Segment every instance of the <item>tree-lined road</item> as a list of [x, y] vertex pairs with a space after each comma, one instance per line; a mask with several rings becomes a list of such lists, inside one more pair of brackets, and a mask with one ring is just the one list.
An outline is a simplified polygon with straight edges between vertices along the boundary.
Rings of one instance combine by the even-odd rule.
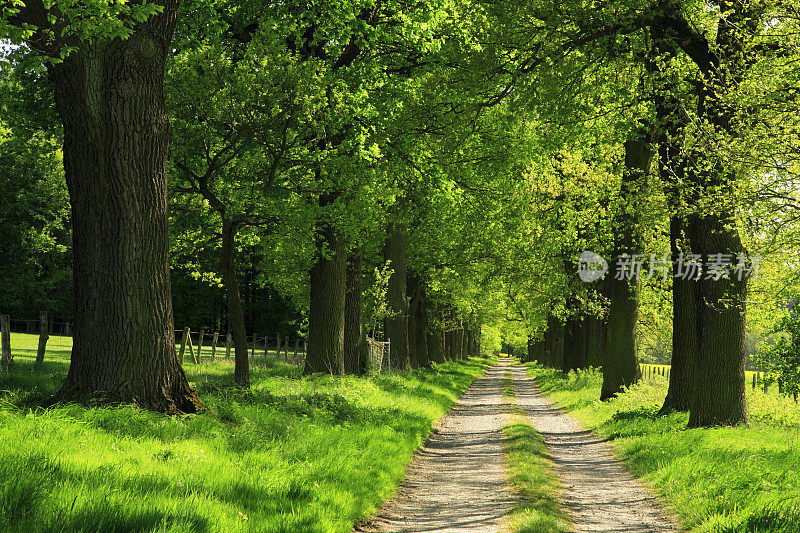
[[[503, 454], [503, 429], [515, 408], [521, 409], [544, 439], [555, 471], [563, 488], [560, 499], [576, 532], [654, 533], [680, 531], [658, 500], [614, 458], [607, 444], [602, 442], [539, 393], [534, 382], [523, 367], [510, 359], [501, 359], [470, 387], [421, 448], [408, 468], [406, 477], [394, 498], [388, 501], [370, 522], [355, 530], [363, 532], [462, 532], [493, 532], [505, 530], [506, 518], [519, 500], [508, 484], [509, 476]], [[516, 402], [503, 398], [503, 382], [509, 371]]]

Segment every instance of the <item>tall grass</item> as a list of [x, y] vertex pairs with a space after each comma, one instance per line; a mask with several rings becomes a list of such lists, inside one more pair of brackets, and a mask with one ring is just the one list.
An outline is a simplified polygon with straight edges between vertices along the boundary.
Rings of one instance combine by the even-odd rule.
[[747, 388], [751, 427], [687, 429], [687, 413], [676, 413], [663, 417], [656, 416], [666, 392], [667, 380], [661, 377], [643, 381], [608, 402], [598, 401], [602, 377], [596, 369], [566, 374], [528, 364], [529, 370], [545, 393], [561, 407], [574, 413], [586, 426], [615, 443], [615, 448], [632, 472], [648, 481], [674, 508], [687, 528], [694, 532], [732, 533], [737, 532], [787, 533], [800, 531], [800, 411], [793, 400]]
[[44, 531], [317, 532], [351, 531], [353, 523], [370, 515], [395, 490], [414, 451], [461, 392], [491, 361], [483, 359], [437, 365], [435, 369], [364, 378], [303, 377], [295, 367], [258, 358], [249, 392], [232, 387], [232, 364], [223, 361], [199, 366], [187, 362], [187, 372], [210, 409], [206, 413], [171, 418], [128, 406], [65, 405], [43, 409], [40, 404], [57, 389], [66, 371], [66, 360], [53, 351], [44, 366], [35, 369], [31, 358], [15, 349], [15, 365], [10, 373], [0, 374], [0, 531]]

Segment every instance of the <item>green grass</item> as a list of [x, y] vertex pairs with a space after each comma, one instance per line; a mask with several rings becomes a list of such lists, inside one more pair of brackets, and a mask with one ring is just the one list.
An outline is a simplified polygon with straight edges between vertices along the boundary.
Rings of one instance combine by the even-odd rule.
[[730, 532], [787, 533], [800, 531], [800, 409], [792, 400], [748, 388], [748, 399], [751, 427], [686, 429], [688, 414], [675, 413], [665, 417], [656, 416], [666, 392], [667, 380], [660, 377], [644, 381], [608, 402], [597, 401], [602, 377], [596, 370], [572, 373], [565, 377], [562, 373], [528, 364], [528, 368], [546, 394], [561, 407], [572, 412], [589, 428], [613, 442], [618, 453], [634, 474], [650, 483], [675, 510], [686, 528], [694, 532]]
[[350, 532], [353, 523], [370, 515], [396, 488], [413, 453], [454, 400], [491, 361], [482, 359], [438, 365], [434, 370], [362, 378], [302, 377], [296, 367], [265, 359], [252, 371], [252, 390], [245, 392], [232, 387], [232, 363], [223, 361], [200, 366], [186, 363], [187, 373], [209, 408], [207, 413], [171, 418], [131, 407], [66, 405], [45, 409], [36, 406], [57, 389], [67, 370], [68, 343], [52, 337], [45, 365], [36, 369], [25, 336], [13, 335], [15, 362], [12, 372], [0, 374], [0, 531], [127, 531], [235, 532], [244, 531], [295, 532]]
[[[558, 495], [561, 487], [554, 473], [543, 438], [531, 425], [529, 418], [520, 410], [515, 408], [505, 415], [508, 422], [503, 429], [505, 458], [510, 472], [510, 481], [513, 489], [520, 497], [520, 502], [511, 512], [507, 523], [510, 530], [516, 533], [560, 533], [571, 530], [566, 514], [558, 504]], [[503, 397], [506, 404], [515, 402], [512, 380], [508, 371], [503, 386]]]

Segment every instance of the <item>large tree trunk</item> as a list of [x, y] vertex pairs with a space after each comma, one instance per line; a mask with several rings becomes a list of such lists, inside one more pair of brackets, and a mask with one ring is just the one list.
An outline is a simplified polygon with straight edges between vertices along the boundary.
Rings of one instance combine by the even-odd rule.
[[[660, 413], [665, 414], [673, 410], [687, 411], [692, 407], [695, 373], [691, 368], [698, 358], [700, 342], [700, 299], [698, 282], [693, 280], [673, 278], [672, 286], [673, 302], [672, 353], [668, 391]], [[688, 246], [683, 246], [684, 222], [680, 215], [673, 215], [670, 221], [670, 236], [672, 256], [675, 265], [681, 250], [688, 254]], [[688, 223], [693, 226], [696, 222]]]
[[71, 365], [58, 396], [65, 400], [92, 396], [116, 402], [131, 402], [164, 412], [196, 412], [202, 405], [195, 391], [190, 387], [175, 352], [168, 258], [166, 161], [169, 147], [170, 129], [163, 97], [164, 68], [179, 2], [166, 1], [162, 13], [137, 26], [127, 40], [98, 40], [82, 44], [61, 63], [48, 66], [55, 89], [56, 105], [64, 127], [63, 165], [71, 201], [75, 316]]
[[408, 322], [408, 302], [406, 286], [407, 279], [406, 275], [407, 233], [405, 227], [397, 225], [392, 225], [389, 230], [385, 248], [385, 258], [390, 261], [390, 268], [394, 271], [389, 279], [387, 298], [388, 306], [393, 315], [386, 320], [387, 330], [387, 335], [391, 343], [392, 360], [396, 362], [398, 368], [409, 370], [412, 366], [409, 351]]
[[546, 328], [543, 334], [542, 342], [541, 355], [539, 361], [543, 366], [547, 367], [551, 367], [551, 359], [552, 337], [552, 333], [550, 325], [550, 320], [548, 319]]
[[464, 359], [464, 331], [463, 322], [459, 320], [457, 329], [454, 332], [454, 360], [460, 360]]
[[[671, 76], [660, 68], [667, 63], [653, 63], [655, 79], [663, 85], [665, 90], [657, 91], [655, 100], [658, 123], [661, 127], [658, 152], [658, 167], [670, 211], [670, 249], [673, 265], [677, 265], [680, 255], [688, 256], [691, 252], [690, 237], [697, 229], [697, 213], [686, 212], [687, 205], [697, 206], [697, 191], [685, 187], [685, 165], [687, 161], [682, 149], [685, 128], [688, 121], [679, 99], [669, 89], [674, 90]], [[659, 414], [665, 414], [675, 410], [687, 411], [691, 408], [694, 385], [694, 373], [690, 367], [697, 360], [700, 340], [699, 285], [696, 281], [673, 276], [672, 283], [673, 308], [672, 351], [668, 391]], [[654, 28], [654, 52], [667, 60], [676, 57], [677, 51], [665, 37], [660, 28]]]
[[538, 341], [536, 341], [532, 335], [528, 335], [527, 340], [527, 353], [521, 356], [521, 362], [523, 363], [536, 361], [536, 352]]
[[[308, 342], [304, 373], [324, 372], [336, 375], [343, 375], [345, 371], [344, 360], [344, 331], [347, 251], [345, 239], [327, 222], [318, 222], [316, 239], [317, 243], [317, 253], [316, 262], [310, 271], [310, 301]], [[395, 346], [393, 341], [391, 347], [391, 359], [395, 362]], [[323, 204], [332, 200], [321, 199]]]
[[[702, 279], [697, 282], [699, 286], [699, 322], [701, 326], [698, 356], [690, 368], [696, 379], [692, 400], [689, 423], [689, 427], [747, 424], [745, 366], [746, 362], [745, 339], [747, 279], [738, 280], [733, 272], [729, 271], [730, 279]], [[743, 252], [743, 247], [732, 220], [714, 215], [701, 217], [698, 223], [697, 242], [693, 249], [698, 249], [707, 262], [710, 254], [730, 254], [734, 257]]]
[[585, 330], [586, 320], [581, 320], [581, 316], [572, 316], [567, 322], [565, 329], [565, 362], [564, 371], [577, 370], [586, 366], [586, 335]]
[[250, 387], [249, 363], [246, 328], [236, 268], [236, 248], [235, 237], [238, 230], [238, 224], [223, 215], [221, 273], [227, 301], [229, 326], [232, 336], [234, 351], [234, 383], [240, 387]]
[[595, 316], [585, 316], [586, 324], [585, 330], [586, 338], [586, 365], [589, 367], [602, 367], [603, 327], [603, 320]]
[[[747, 423], [744, 370], [745, 362], [744, 340], [746, 312], [747, 279], [736, 279], [734, 271], [727, 270], [728, 279], [700, 279], [698, 295], [700, 333], [698, 350], [689, 370], [696, 375], [696, 387], [691, 399], [689, 427]], [[732, 2], [725, 6], [725, 16], [718, 19], [713, 45], [708, 32], [680, 31], [676, 40], [674, 31], [690, 25], [680, 12], [673, 10], [664, 11], [662, 23], [653, 26], [657, 44], [664, 38], [684, 49], [695, 62], [703, 75], [702, 83], [697, 85], [697, 122], [710, 126], [714, 133], [721, 133], [730, 139], [738, 138], [743, 122], [736, 117], [736, 107], [731, 105], [731, 98], [754, 61], [752, 44], [765, 5], [757, 2]], [[698, 216], [697, 232], [689, 237], [693, 253], [701, 254], [706, 262], [711, 254], [730, 254], [734, 259], [745, 251], [736, 227], [735, 211], [738, 168], [701, 144], [687, 161], [684, 187], [714, 194], [714, 203], [700, 207], [695, 203], [691, 204]]]
[[407, 297], [408, 305], [407, 328], [409, 359], [412, 368], [417, 368], [419, 365], [416, 341], [418, 327], [417, 318], [417, 292], [418, 288], [417, 283], [417, 279], [410, 274], [407, 278]]
[[414, 322], [414, 336], [411, 338], [411, 331], [409, 328], [410, 342], [413, 342], [414, 347], [412, 351], [414, 360], [418, 366], [428, 368], [431, 366], [431, 358], [429, 352], [428, 339], [429, 321], [428, 317], [427, 300], [424, 282], [416, 277], [414, 283], [415, 287], [414, 296], [412, 303]]
[[638, 312], [640, 280], [635, 275], [628, 279], [617, 279], [618, 267], [624, 266], [619, 258], [622, 254], [634, 255], [641, 252], [636, 232], [637, 221], [636, 212], [636, 191], [644, 182], [649, 171], [654, 152], [645, 137], [636, 137], [625, 142], [625, 165], [620, 193], [621, 204], [614, 222], [615, 231], [614, 252], [605, 286], [605, 294], [610, 303], [607, 324], [607, 337], [603, 352], [603, 380], [600, 399], [606, 400], [638, 381], [640, 374], [637, 352], [636, 326], [638, 318]]
[[345, 317], [344, 332], [344, 369], [347, 374], [364, 374], [367, 369], [368, 348], [363, 324], [362, 301], [362, 258], [358, 250], [354, 250], [348, 257], [346, 277]]

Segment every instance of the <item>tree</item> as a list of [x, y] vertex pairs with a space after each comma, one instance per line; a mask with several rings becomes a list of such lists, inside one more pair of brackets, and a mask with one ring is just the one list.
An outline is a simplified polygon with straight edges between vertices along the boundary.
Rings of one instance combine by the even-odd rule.
[[625, 144], [625, 158], [620, 197], [622, 204], [618, 209], [614, 222], [615, 239], [610, 269], [613, 275], [607, 278], [604, 292], [610, 301], [606, 341], [603, 350], [603, 384], [601, 390], [601, 400], [606, 400], [638, 381], [640, 375], [636, 343], [637, 333], [639, 278], [632, 264], [641, 245], [636, 235], [637, 221], [635, 216], [637, 199], [636, 190], [641, 187], [649, 172], [653, 154], [647, 135], [637, 132]]
[[166, 159], [171, 135], [163, 97], [164, 68], [178, 10], [178, 1], [167, 1], [138, 5], [92, 3], [87, 11], [76, 5], [49, 5], [34, 1], [3, 12], [9, 24], [1, 27], [15, 39], [25, 39], [29, 46], [44, 56], [62, 59], [46, 66], [54, 87], [56, 107], [64, 129], [63, 162], [72, 211], [75, 320], [71, 367], [58, 395], [63, 399], [100, 395], [110, 401], [132, 402], [165, 412], [194, 412], [203, 405], [188, 382], [175, 353], [168, 263]]

